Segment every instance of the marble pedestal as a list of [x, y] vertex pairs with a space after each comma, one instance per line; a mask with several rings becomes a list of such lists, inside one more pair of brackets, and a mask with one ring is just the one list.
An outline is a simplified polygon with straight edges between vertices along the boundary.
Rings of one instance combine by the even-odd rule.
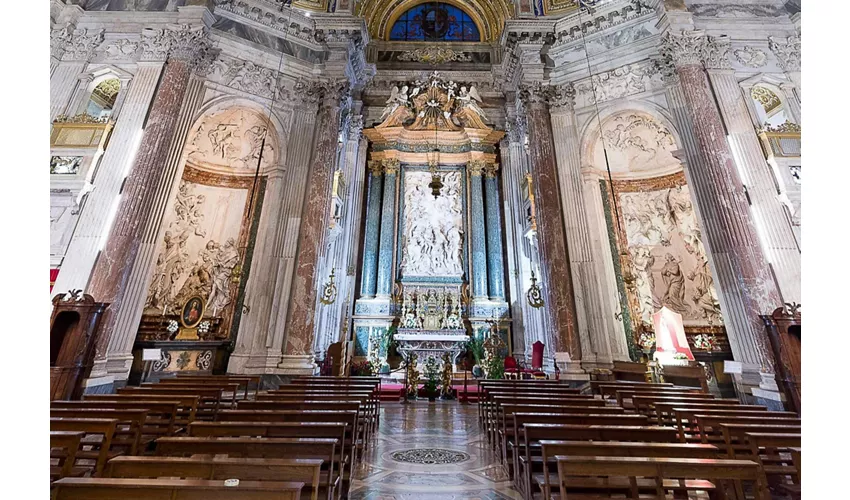
[[316, 364], [312, 355], [283, 355], [278, 367], [278, 373], [282, 375], [292, 375], [296, 376], [307, 375], [315, 375], [319, 367]]
[[572, 360], [570, 354], [567, 352], [555, 352], [555, 363], [560, 371], [559, 377], [563, 380], [586, 381], [590, 379], [589, 374], [582, 369], [581, 361], [577, 360]]

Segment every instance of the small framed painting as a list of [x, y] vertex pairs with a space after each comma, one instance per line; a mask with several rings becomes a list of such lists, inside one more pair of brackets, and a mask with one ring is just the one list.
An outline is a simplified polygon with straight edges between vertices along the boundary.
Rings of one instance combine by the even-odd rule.
[[192, 296], [186, 301], [181, 310], [181, 323], [184, 328], [195, 328], [201, 322], [205, 309], [205, 304], [203, 299], [199, 296]]

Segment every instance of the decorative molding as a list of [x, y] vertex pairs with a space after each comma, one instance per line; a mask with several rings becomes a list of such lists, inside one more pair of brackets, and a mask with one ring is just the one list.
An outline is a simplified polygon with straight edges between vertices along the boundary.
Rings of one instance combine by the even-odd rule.
[[749, 3], [708, 3], [690, 4], [689, 2], [688, 9], [695, 17], [728, 18], [745, 18], [749, 17], [774, 18], [781, 17], [789, 14], [782, 5], [769, 5]]
[[348, 124], [348, 140], [359, 140], [362, 136], [362, 131], [364, 127], [364, 119], [362, 115], [351, 115]]
[[702, 55], [703, 63], [707, 69], [731, 69], [728, 54], [731, 47], [731, 41], [727, 36], [723, 35], [718, 37], [710, 36], [706, 38], [706, 42], [704, 46]]
[[463, 52], [459, 52], [447, 47], [429, 46], [403, 52], [397, 59], [401, 61], [420, 62], [435, 65], [450, 62], [472, 62], [472, 58]]
[[[299, 11], [288, 6], [279, 7], [260, 0], [216, 0], [215, 14], [249, 26], [258, 25], [275, 31], [284, 34], [286, 39], [294, 38], [303, 44], [315, 50], [322, 50], [321, 43], [323, 39], [327, 39], [328, 33], [321, 34], [318, 39], [314, 21]], [[337, 37], [334, 33], [331, 38]], [[339, 37], [346, 36], [340, 33]]]
[[207, 37], [206, 29], [202, 26], [194, 26], [186, 24], [171, 25], [164, 29], [145, 29], [142, 35], [141, 42], [142, 51], [141, 60], [163, 61], [169, 58], [186, 62], [194, 67], [207, 58], [210, 47]]
[[581, 80], [575, 84], [576, 94], [576, 107], [582, 107], [587, 106], [640, 93], [663, 85], [663, 75], [660, 66], [654, 61], [644, 61], [639, 63], [629, 64], [608, 71], [602, 72]]
[[588, 19], [587, 11], [582, 12], [565, 17], [555, 25], [555, 47], [582, 41], [587, 36], [607, 31], [616, 26], [645, 17], [653, 16], [657, 11], [642, 0], [633, 0], [619, 1], [615, 0], [606, 5], [598, 7], [597, 14], [592, 19]]
[[554, 109], [565, 109], [569, 110], [573, 109], [575, 103], [576, 89], [571, 82], [566, 84], [551, 86], [548, 95], [547, 101], [550, 107]]
[[518, 87], [517, 94], [517, 99], [521, 101], [526, 108], [539, 107], [547, 105], [549, 101], [550, 97], [552, 97], [553, 91], [549, 85], [546, 85], [539, 81], [537, 81], [532, 84], [523, 84]]
[[751, 68], [759, 68], [764, 67], [767, 63], [767, 56], [765, 52], [759, 49], [749, 46], [743, 46], [745, 47], [732, 51], [737, 61], [743, 66]]
[[784, 71], [800, 71], [801, 67], [801, 36], [788, 36], [784, 42], [780, 41], [773, 37], [768, 37], [769, 47], [777, 58], [780, 66]]

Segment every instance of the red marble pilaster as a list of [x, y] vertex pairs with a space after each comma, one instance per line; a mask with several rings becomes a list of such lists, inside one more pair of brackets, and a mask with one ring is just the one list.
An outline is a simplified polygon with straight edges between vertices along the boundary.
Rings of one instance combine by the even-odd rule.
[[318, 129], [319, 133], [309, 177], [309, 187], [305, 198], [300, 227], [295, 270], [290, 295], [290, 304], [285, 330], [286, 337], [284, 355], [312, 355], [318, 283], [319, 278], [316, 273], [326, 237], [332, 175], [335, 164], [339, 132], [340, 112], [340, 99], [347, 88], [342, 84], [328, 84], [325, 88], [325, 101], [320, 110]]
[[165, 64], [156, 94], [152, 103], [141, 142], [120, 194], [120, 199], [111, 229], [103, 249], [94, 266], [87, 290], [97, 301], [110, 304], [103, 316], [96, 345], [96, 360], [105, 358], [108, 341], [116, 325], [117, 313], [123, 305], [129, 278], [141, 244], [146, 220], [150, 217], [160, 176], [167, 163], [168, 149], [176, 127], [181, 106], [188, 84], [193, 65], [206, 48], [202, 31], [185, 29], [171, 33], [168, 29], [158, 41], [163, 50], [170, 50], [171, 55]]
[[520, 91], [520, 99], [525, 109], [528, 130], [529, 148], [536, 191], [536, 207], [542, 278], [542, 287], [546, 295], [544, 310], [547, 317], [547, 336], [554, 352], [568, 352], [573, 361], [581, 359], [581, 349], [576, 322], [575, 303], [571, 273], [566, 244], [566, 237], [560, 199], [559, 185], [550, 118], [546, 102], [548, 88], [539, 86], [523, 87]]
[[[702, 58], [710, 55], [705, 46], [706, 41], [703, 32], [685, 31], [680, 34], [668, 33], [665, 37], [665, 50], [672, 57], [692, 123], [698, 149], [703, 160], [701, 166], [690, 165], [691, 188], [698, 200], [709, 246], [712, 253], [725, 304], [723, 315], [728, 327], [733, 327], [729, 337], [735, 336], [739, 346], [745, 362], [758, 362], [765, 371], [773, 372], [773, 361], [760, 315], [769, 314], [782, 303], [777, 288], [761, 246], [754, 220], [741, 179], [729, 146], [718, 106], [714, 99], [706, 72], [702, 64]], [[754, 344], [759, 352], [747, 353], [744, 346]]]

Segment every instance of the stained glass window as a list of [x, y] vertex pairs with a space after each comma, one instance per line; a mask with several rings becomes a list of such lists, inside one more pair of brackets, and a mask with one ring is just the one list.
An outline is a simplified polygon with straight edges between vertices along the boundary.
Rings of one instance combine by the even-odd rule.
[[392, 27], [390, 34], [390, 40], [408, 41], [442, 41], [475, 42], [480, 41], [480, 34], [478, 28], [469, 15], [458, 8], [441, 2], [429, 2], [413, 7], [399, 17]]

